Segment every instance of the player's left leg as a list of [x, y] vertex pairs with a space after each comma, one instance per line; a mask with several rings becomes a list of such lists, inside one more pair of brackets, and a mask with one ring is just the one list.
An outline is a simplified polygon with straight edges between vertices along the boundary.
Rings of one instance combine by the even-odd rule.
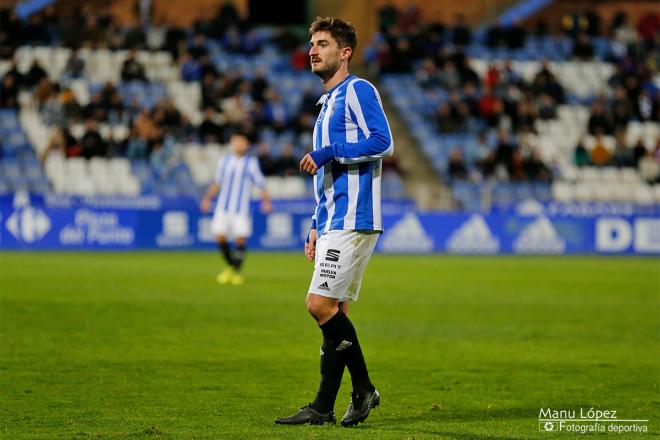
[[247, 250], [247, 240], [252, 234], [252, 218], [248, 215], [237, 214], [232, 217], [231, 224], [231, 228], [234, 234], [236, 246], [232, 256], [234, 273], [231, 282], [235, 285], [240, 285], [244, 283], [244, 279], [240, 272], [243, 265]]
[[230, 244], [225, 235], [217, 235], [216, 240], [218, 245], [218, 249], [220, 253], [224, 258], [228, 266], [217, 276], [217, 280], [219, 284], [226, 284], [231, 281], [231, 280], [234, 275], [234, 263]]

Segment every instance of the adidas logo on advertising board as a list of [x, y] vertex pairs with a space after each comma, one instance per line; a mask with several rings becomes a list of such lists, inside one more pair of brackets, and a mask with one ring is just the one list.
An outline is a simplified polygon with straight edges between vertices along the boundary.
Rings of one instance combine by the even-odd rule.
[[417, 216], [413, 213], [407, 213], [405, 216], [389, 229], [385, 233], [382, 239], [382, 244], [381, 248], [383, 252], [400, 253], [428, 253], [433, 251], [434, 245], [433, 238], [427, 234]]
[[454, 231], [446, 242], [447, 250], [452, 253], [473, 254], [493, 254], [498, 252], [500, 247], [500, 242], [492, 233], [483, 217], [477, 214], [473, 215], [458, 228]]
[[523, 229], [513, 243], [513, 249], [515, 253], [526, 254], [561, 254], [565, 252], [566, 246], [566, 242], [558, 234], [556, 230], [548, 218], [544, 216], [540, 216]]

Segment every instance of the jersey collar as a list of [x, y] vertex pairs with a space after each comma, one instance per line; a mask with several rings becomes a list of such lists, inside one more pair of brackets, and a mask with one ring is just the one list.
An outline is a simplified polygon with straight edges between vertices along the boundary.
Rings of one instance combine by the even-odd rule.
[[349, 75], [339, 83], [332, 88], [328, 92], [321, 96], [317, 103], [317, 105], [323, 105], [331, 94], [339, 87], [354, 77], [353, 75]]

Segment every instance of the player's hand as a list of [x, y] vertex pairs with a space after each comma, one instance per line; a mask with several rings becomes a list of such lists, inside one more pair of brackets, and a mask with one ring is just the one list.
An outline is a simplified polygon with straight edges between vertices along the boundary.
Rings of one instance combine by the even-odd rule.
[[261, 208], [262, 213], [267, 214], [271, 212], [272, 210], [272, 201], [269, 199], [267, 199], [262, 201]]
[[317, 174], [318, 168], [314, 161], [309, 153], [303, 157], [303, 158], [300, 163], [300, 171], [302, 172], [306, 172], [312, 175], [313, 175]]
[[200, 203], [200, 211], [203, 213], [207, 213], [210, 209], [210, 200], [206, 199], [203, 199]]
[[308, 261], [313, 262], [315, 257], [315, 251], [316, 245], [317, 233], [316, 229], [311, 229], [309, 234], [308, 239], [305, 243], [305, 247], [304, 248], [306, 257]]

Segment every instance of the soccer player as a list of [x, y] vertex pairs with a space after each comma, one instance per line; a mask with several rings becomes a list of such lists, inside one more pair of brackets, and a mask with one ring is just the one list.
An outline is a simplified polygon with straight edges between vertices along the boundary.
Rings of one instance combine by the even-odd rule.
[[[258, 163], [256, 157], [246, 155], [250, 146], [251, 134], [243, 131], [235, 131], [230, 138], [231, 153], [224, 155], [219, 159], [214, 178], [200, 204], [200, 209], [202, 213], [208, 212], [214, 196], [219, 193], [211, 225], [212, 232], [216, 237], [219, 251], [224, 258], [228, 266], [217, 275], [217, 283], [222, 284], [231, 283], [235, 285], [243, 284], [244, 279], [240, 272], [246, 252], [246, 242], [252, 232], [252, 219], [250, 215], [250, 200], [253, 184], [261, 189], [262, 203], [261, 208], [264, 213], [270, 212], [272, 208], [271, 200], [265, 187], [265, 180]], [[236, 248], [232, 249], [229, 242], [230, 237], [235, 240]]]
[[346, 427], [365, 421], [371, 409], [379, 405], [380, 396], [371, 381], [355, 328], [347, 315], [349, 302], [357, 300], [364, 271], [382, 230], [380, 190], [381, 182], [382, 158], [393, 154], [392, 136], [377, 89], [367, 81], [349, 74], [348, 66], [357, 42], [356, 32], [351, 24], [333, 17], [317, 18], [309, 28], [311, 71], [319, 76], [327, 92], [319, 101], [322, 105], [313, 133], [313, 151], [302, 158], [300, 169], [313, 175], [317, 204], [305, 249], [307, 260], [315, 261], [314, 272], [306, 300], [307, 309], [322, 331], [320, 386], [314, 401], [290, 417], [276, 419], [277, 424], [314, 424], [335, 423], [334, 405], [345, 366], [350, 372], [353, 387], [350, 404], [340, 423]]

